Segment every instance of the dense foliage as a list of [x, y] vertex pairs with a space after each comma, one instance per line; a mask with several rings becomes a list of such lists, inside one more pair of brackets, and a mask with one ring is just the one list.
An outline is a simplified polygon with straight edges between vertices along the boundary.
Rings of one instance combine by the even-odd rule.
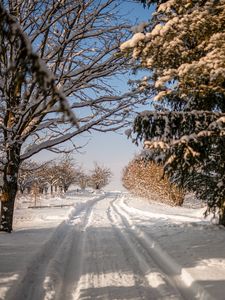
[[215, 212], [219, 210], [220, 224], [225, 224], [225, 182], [224, 169], [225, 165], [224, 148], [225, 141], [224, 137], [225, 87], [225, 5], [224, 1], [201, 0], [197, 1], [183, 0], [169, 0], [167, 1], [143, 1], [149, 4], [157, 2], [156, 10], [149, 25], [143, 27], [140, 31], [135, 33], [132, 38], [121, 45], [121, 50], [130, 54], [136, 63], [136, 68], [144, 68], [149, 70], [149, 76], [144, 78], [139, 82], [140, 88], [153, 91], [155, 96], [152, 102], [153, 111], [141, 113], [134, 122], [135, 141], [147, 141], [149, 158], [164, 163], [166, 172], [172, 180], [188, 190], [194, 191], [198, 197], [208, 202], [208, 212]]
[[128, 190], [135, 195], [147, 198], [147, 199], [172, 205], [182, 205], [184, 198], [184, 192], [175, 185], [170, 183], [167, 177], [163, 175], [163, 168], [162, 166], [150, 161], [146, 161], [141, 158], [137, 157], [130, 162], [124, 169], [122, 178], [123, 186]]

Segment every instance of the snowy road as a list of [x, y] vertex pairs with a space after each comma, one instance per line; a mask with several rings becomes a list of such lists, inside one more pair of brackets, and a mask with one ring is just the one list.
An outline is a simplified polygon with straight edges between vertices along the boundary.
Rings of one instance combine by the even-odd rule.
[[[214, 298], [191, 275], [185, 267], [181, 268], [181, 265], [164, 250], [160, 246], [157, 240], [146, 225], [151, 220], [151, 212], [146, 212], [130, 206], [122, 194], [108, 193], [109, 194], [96, 196], [78, 205], [71, 211], [67, 220], [60, 223], [48, 241], [44, 243], [32, 258], [24, 274], [6, 294], [4, 299], [15, 300], [54, 300], [123, 299], [200, 299], [205, 300]], [[194, 217], [182, 215], [181, 218], [191, 221]], [[180, 217], [171, 212], [170, 217], [178, 218]]]
[[167, 281], [161, 270], [154, 262], [133, 233], [127, 229], [127, 222], [117, 210], [117, 197], [115, 196], [109, 196], [104, 199], [104, 203], [99, 202], [93, 207], [91, 216], [89, 218], [89, 223], [84, 232], [83, 239], [83, 250], [81, 255], [80, 278], [72, 297], [67, 299], [182, 299], [178, 292]]

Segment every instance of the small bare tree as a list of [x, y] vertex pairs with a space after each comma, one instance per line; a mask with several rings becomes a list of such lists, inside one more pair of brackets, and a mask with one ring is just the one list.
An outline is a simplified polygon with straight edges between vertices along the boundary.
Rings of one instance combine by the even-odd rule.
[[82, 190], [86, 190], [84, 189], [88, 186], [89, 178], [89, 177], [81, 168], [78, 174], [78, 184], [81, 189]]
[[52, 195], [54, 191], [54, 187], [55, 187], [59, 185], [59, 178], [57, 170], [57, 164], [55, 163], [49, 162], [42, 170], [43, 174], [46, 179], [46, 181], [49, 185], [50, 187], [50, 191]]
[[91, 172], [89, 178], [89, 186], [95, 189], [95, 190], [99, 190], [106, 186], [110, 181], [111, 176], [112, 178], [112, 173], [110, 169], [106, 167], [98, 165], [96, 162], [94, 168]]
[[36, 180], [36, 178], [38, 166], [36, 162], [29, 160], [28, 161], [24, 161], [21, 165], [20, 170], [19, 168], [18, 183], [18, 187], [19, 191], [23, 194], [26, 189], [30, 191], [30, 190], [32, 186]]
[[64, 157], [60, 160], [56, 166], [55, 171], [57, 173], [58, 181], [58, 185], [61, 187], [64, 192], [67, 192], [70, 186], [75, 183], [78, 183], [79, 172], [79, 168], [74, 166], [76, 165], [75, 164], [73, 158], [69, 155], [64, 155]]

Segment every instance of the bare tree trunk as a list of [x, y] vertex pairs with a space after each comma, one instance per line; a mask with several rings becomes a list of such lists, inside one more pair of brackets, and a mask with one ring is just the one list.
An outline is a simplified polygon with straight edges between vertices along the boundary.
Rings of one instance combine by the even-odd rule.
[[11, 232], [12, 230], [13, 221], [14, 205], [17, 192], [17, 172], [15, 169], [15, 173], [14, 178], [11, 174], [11, 180], [5, 180], [3, 186], [2, 196], [3, 200], [1, 204], [1, 216], [0, 227], [0, 231]]
[[219, 216], [219, 224], [225, 226], [225, 207], [223, 207], [220, 209]]
[[39, 187], [39, 194], [44, 194], [44, 188], [43, 187]]
[[7, 196], [9, 200], [1, 203], [1, 214], [0, 231], [11, 232], [12, 230], [13, 220], [14, 206], [17, 189], [17, 185], [14, 183], [7, 186], [8, 192], [5, 192], [5, 196]]
[[12, 230], [13, 221], [14, 205], [17, 192], [18, 188], [18, 184], [17, 184], [20, 161], [19, 156], [20, 158], [20, 146], [16, 144], [14, 148], [13, 146], [7, 153], [7, 157], [8, 163], [4, 166], [3, 173], [3, 183], [1, 199], [2, 202], [1, 205], [0, 231], [11, 232]]
[[66, 185], [63, 186], [64, 193], [66, 193], [68, 190], [68, 186]]

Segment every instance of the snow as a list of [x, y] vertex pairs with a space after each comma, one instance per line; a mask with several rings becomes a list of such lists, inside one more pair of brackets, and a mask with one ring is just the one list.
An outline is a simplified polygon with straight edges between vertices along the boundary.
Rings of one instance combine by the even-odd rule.
[[67, 299], [216, 299], [224, 299], [225, 261], [224, 244], [225, 240], [224, 227], [212, 224], [215, 220], [203, 219], [204, 208], [201, 203], [195, 204], [190, 197], [183, 207], [173, 207], [139, 198], [117, 191], [106, 193], [79, 193], [71, 191], [66, 196], [46, 197], [37, 200], [34, 208], [34, 200], [24, 197], [20, 199], [15, 211], [14, 231], [10, 234], [0, 233], [0, 299], [30, 299], [34, 300]]
[[[153, 84], [155, 83], [156, 93], [161, 91], [163, 87], [170, 86], [171, 82], [175, 83], [177, 88], [173, 87], [173, 93], [181, 95], [187, 98], [192, 94], [196, 95], [210, 93], [224, 93], [224, 88], [223, 84], [225, 67], [224, 63], [225, 59], [224, 51], [225, 39], [225, 35], [223, 23], [224, 17], [225, 5], [224, 1], [214, 1], [208, 0], [200, 4], [196, 1], [183, 0], [179, 1], [175, 0], [167, 0], [157, 4], [151, 26], [140, 26], [141, 32], [139, 32], [141, 39], [136, 38], [137, 32], [127, 41], [122, 44], [120, 50], [131, 54], [133, 65], [137, 60], [137, 67], [140, 63], [144, 69], [149, 69], [150, 74], [152, 74]], [[167, 95], [162, 93], [157, 96], [156, 100], [160, 100]], [[165, 73], [170, 73], [169, 77]]]
[[125, 49], [132, 48], [137, 46], [139, 42], [143, 41], [145, 38], [145, 34], [144, 34], [140, 32], [136, 33], [135, 33], [131, 39], [123, 43], [122, 43], [120, 47], [121, 51], [124, 51]]
[[141, 23], [132, 27], [131, 30], [133, 33], [137, 33], [144, 32], [145, 29], [148, 24], [147, 22], [141, 22]]

